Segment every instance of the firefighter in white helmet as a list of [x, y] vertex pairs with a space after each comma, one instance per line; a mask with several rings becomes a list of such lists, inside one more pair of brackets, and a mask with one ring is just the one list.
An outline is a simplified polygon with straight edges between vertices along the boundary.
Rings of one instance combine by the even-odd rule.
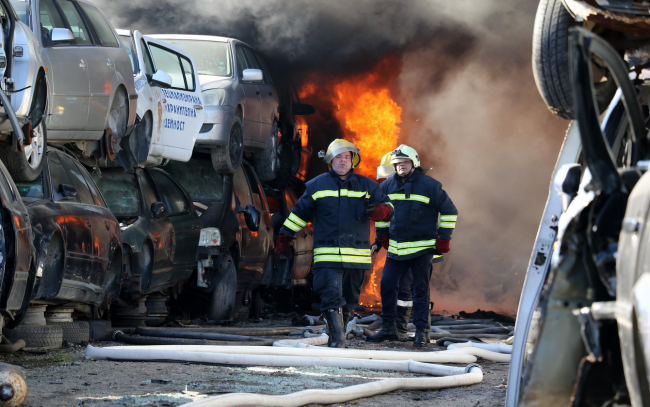
[[354, 173], [354, 169], [359, 163], [361, 158], [357, 147], [349, 141], [336, 139], [329, 146], [327, 152], [318, 153], [330, 167], [328, 172], [317, 177], [307, 183], [305, 192], [294, 207], [280, 231], [275, 250], [277, 258], [292, 257], [290, 244], [295, 234], [313, 219], [314, 241], [314, 273], [313, 290], [321, 296], [321, 310], [326, 321], [329, 339], [328, 345], [332, 347], [345, 347], [345, 322], [352, 310], [357, 306], [364, 276], [364, 270], [372, 268], [369, 237], [370, 233], [370, 220], [379, 221], [389, 221], [393, 211], [387, 197], [381, 191], [377, 182], [366, 177]]
[[448, 252], [452, 232], [455, 227], [458, 213], [455, 206], [438, 181], [426, 175], [420, 164], [420, 159], [415, 149], [403, 144], [390, 153], [390, 161], [386, 155], [378, 171], [378, 177], [386, 175], [387, 179], [379, 187], [389, 198], [394, 207], [394, 217], [389, 221], [379, 221], [375, 223], [377, 237], [372, 252], [379, 251], [383, 246], [388, 252], [381, 279], [382, 327], [376, 334], [368, 337], [368, 341], [399, 340], [395, 324], [400, 280], [410, 271], [413, 276], [413, 289], [414, 295], [413, 308], [416, 331], [414, 346], [426, 346], [428, 341], [429, 307], [430, 300], [429, 287], [432, 264], [442, 260], [442, 255]]

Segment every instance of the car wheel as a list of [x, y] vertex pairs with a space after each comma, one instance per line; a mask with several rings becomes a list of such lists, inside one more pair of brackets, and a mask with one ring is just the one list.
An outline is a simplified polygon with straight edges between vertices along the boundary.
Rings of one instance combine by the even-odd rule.
[[271, 132], [267, 141], [266, 148], [261, 152], [255, 155], [255, 167], [257, 174], [261, 181], [271, 181], [275, 179], [277, 174], [277, 155], [279, 135], [277, 122], [274, 122]]
[[231, 174], [237, 171], [243, 159], [243, 134], [240, 120], [236, 117], [230, 131], [229, 139], [226, 145], [214, 147], [211, 151], [212, 164], [215, 170], [216, 171], [221, 174]]
[[[133, 265], [134, 276], [139, 274], [141, 281], [141, 295], [143, 296], [147, 295], [149, 289], [152, 281], [153, 257], [153, 249], [148, 241], [143, 244], [141, 252], [132, 254], [131, 264]], [[130, 293], [132, 296], [136, 294], [137, 298], [140, 298], [140, 293]]]
[[112, 103], [107, 122], [107, 130], [110, 129], [114, 140], [118, 140], [125, 136], [128, 123], [128, 105], [125, 93], [123, 89], [119, 88], [114, 95]]
[[22, 339], [25, 341], [26, 345], [25, 350], [34, 349], [57, 349], [62, 347], [63, 335], [63, 328], [58, 324], [51, 325], [20, 325], [13, 329], [3, 329], [3, 335], [12, 342]]
[[25, 143], [23, 151], [16, 151], [11, 145], [3, 146], [0, 150], [0, 157], [7, 167], [15, 182], [27, 182], [35, 180], [41, 174], [44, 163], [44, 155], [46, 151], [47, 135], [45, 120], [40, 120], [38, 126], [32, 130], [29, 124], [22, 128], [24, 133], [32, 133], [31, 137], [25, 137]]
[[78, 343], [89, 342], [90, 336], [90, 330], [88, 322], [84, 321], [73, 321], [75, 322], [60, 323], [56, 324], [62, 327], [62, 339], [69, 343]]
[[212, 293], [211, 303], [208, 315], [209, 319], [217, 321], [229, 320], [232, 316], [235, 305], [237, 276], [237, 271], [232, 257], [228, 254], [222, 262], [220, 271], [215, 278], [219, 279]]

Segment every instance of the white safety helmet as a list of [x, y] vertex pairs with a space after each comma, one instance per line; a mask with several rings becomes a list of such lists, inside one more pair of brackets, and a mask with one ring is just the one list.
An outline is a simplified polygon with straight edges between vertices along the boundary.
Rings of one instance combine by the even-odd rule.
[[335, 156], [344, 152], [351, 152], [352, 158], [352, 166], [353, 168], [357, 167], [360, 162], [361, 156], [360, 158], [359, 150], [354, 143], [343, 139], [335, 139], [328, 147], [327, 151], [320, 151], [318, 155], [320, 158], [324, 158], [325, 164], [326, 162], [331, 169], [331, 162]]

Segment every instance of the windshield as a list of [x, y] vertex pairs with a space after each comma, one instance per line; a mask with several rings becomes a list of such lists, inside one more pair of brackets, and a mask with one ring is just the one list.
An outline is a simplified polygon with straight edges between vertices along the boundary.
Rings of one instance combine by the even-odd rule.
[[193, 201], [223, 201], [223, 175], [217, 173], [214, 169], [211, 160], [193, 159], [187, 162], [170, 161], [164, 168], [177, 182], [183, 186], [190, 196]]
[[129, 56], [134, 74], [138, 74], [138, 70], [136, 66], [136, 58], [132, 45], [131, 37], [129, 36], [121, 36], [121, 35], [117, 38], [119, 38], [127, 52]]
[[191, 55], [197, 67], [198, 75], [226, 76], [231, 76], [231, 62], [228, 43], [224, 42], [207, 41], [185, 40], [173, 40], [165, 39], [165, 41], [185, 51]]
[[28, 5], [27, 1], [20, 1], [12, 0], [11, 3], [16, 13], [20, 20], [20, 21], [29, 26], [29, 19], [27, 11], [28, 11]]
[[43, 172], [33, 181], [29, 182], [14, 182], [22, 199], [25, 204], [44, 199], [43, 188]]
[[110, 210], [116, 217], [121, 216], [138, 216], [141, 212], [141, 200], [139, 190], [134, 173], [119, 173], [105, 172], [100, 175], [93, 172], [92, 176], [105, 199]]

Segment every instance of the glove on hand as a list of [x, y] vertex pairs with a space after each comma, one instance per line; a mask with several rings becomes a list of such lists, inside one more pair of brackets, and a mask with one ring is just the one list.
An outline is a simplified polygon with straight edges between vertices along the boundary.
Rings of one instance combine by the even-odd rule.
[[436, 241], [436, 250], [437, 254], [441, 255], [449, 252], [450, 250], [450, 246], [449, 248], [451, 238], [449, 239], [442, 239], [438, 238]]
[[381, 247], [382, 247], [387, 250], [388, 250], [389, 244], [389, 236], [387, 235], [385, 236], [377, 237], [376, 240], [375, 244], [379, 245], [378, 246], [378, 250], [376, 251], [379, 251]]
[[378, 221], [386, 221], [390, 219], [392, 215], [392, 211], [389, 205], [385, 204], [380, 204], [373, 208], [369, 207], [367, 211], [367, 216], [369, 220]]
[[292, 259], [291, 244], [293, 237], [286, 235], [280, 235], [278, 237], [276, 243], [274, 256], [276, 260], [281, 259]]

